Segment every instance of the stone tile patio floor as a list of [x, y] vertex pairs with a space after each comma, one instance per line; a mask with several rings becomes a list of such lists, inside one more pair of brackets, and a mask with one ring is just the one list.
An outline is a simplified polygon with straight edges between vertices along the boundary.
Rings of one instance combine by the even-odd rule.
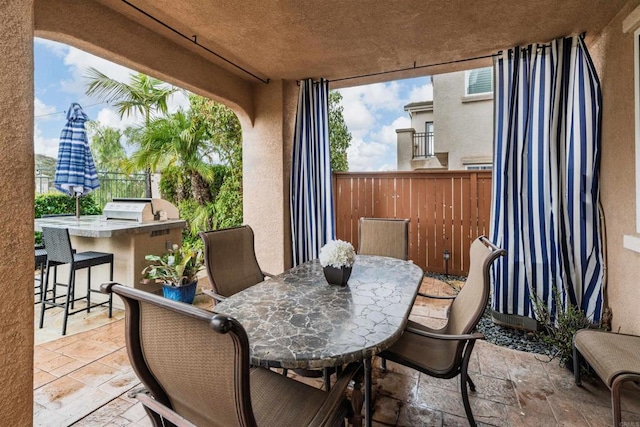
[[[34, 371], [34, 426], [150, 426], [149, 421], [140, 403], [127, 396], [128, 391], [141, 386], [129, 364], [125, 348], [123, 312], [115, 309], [113, 319], [106, 318], [106, 310], [98, 309], [83, 317], [77, 315], [70, 318], [68, 336], [60, 338], [60, 313], [47, 312], [44, 330], [36, 329], [36, 339]], [[612, 424], [609, 391], [598, 379], [585, 380], [583, 388], [575, 387], [571, 373], [553, 361], [546, 363], [543, 356], [508, 349], [481, 341], [475, 347], [470, 367], [470, 374], [477, 386], [477, 393], [470, 393], [473, 411], [479, 424], [501, 426], [603, 426]], [[374, 426], [448, 426], [467, 425], [457, 379], [443, 380], [430, 377], [389, 362], [387, 373], [378, 369], [379, 362], [374, 360]], [[426, 302], [420, 298], [412, 312], [412, 319], [434, 326], [443, 323], [446, 315], [446, 301]], [[623, 421], [629, 426], [640, 426], [640, 392], [632, 386], [622, 394]], [[425, 278], [422, 289], [428, 292], [451, 293], [451, 286], [431, 278]], [[322, 382], [316, 379], [296, 378], [320, 388]], [[199, 305], [207, 306], [210, 302], [201, 298]], [[35, 305], [36, 319], [40, 308]]]

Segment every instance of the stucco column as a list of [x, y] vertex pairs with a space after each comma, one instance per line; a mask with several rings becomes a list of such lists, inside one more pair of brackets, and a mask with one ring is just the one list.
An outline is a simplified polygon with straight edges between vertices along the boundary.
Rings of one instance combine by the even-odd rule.
[[34, 84], [33, 79], [33, 2], [29, 0], [0, 0], [0, 14], [2, 21], [0, 28], [0, 93], [0, 105], [3, 111], [0, 115], [0, 199], [0, 223], [2, 227], [0, 272], [2, 295], [0, 302], [0, 362], [0, 410], [3, 425], [24, 426], [32, 424], [33, 404], [33, 347], [34, 343], [33, 316], [33, 274], [34, 266], [33, 249], [34, 185], [33, 120]]
[[256, 252], [259, 264], [264, 271], [276, 274], [291, 266], [291, 242], [289, 196], [289, 186], [291, 162], [292, 143], [298, 92], [298, 88], [294, 81], [271, 81], [268, 85], [257, 83], [254, 88], [254, 120], [252, 124], [247, 118], [240, 117], [243, 133], [243, 204], [244, 222], [252, 227], [255, 234]]
[[396, 129], [397, 139], [397, 171], [408, 171], [412, 170], [411, 163], [413, 156], [413, 136], [416, 130], [412, 128], [407, 128], [405, 129]]

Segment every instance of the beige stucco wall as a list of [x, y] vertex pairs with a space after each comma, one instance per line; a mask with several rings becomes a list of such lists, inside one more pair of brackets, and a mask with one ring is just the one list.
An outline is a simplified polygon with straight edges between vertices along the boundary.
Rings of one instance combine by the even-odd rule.
[[408, 128], [404, 129], [396, 129], [397, 139], [397, 171], [408, 171], [412, 170], [411, 161], [413, 154], [413, 135], [416, 129], [412, 128]]
[[613, 312], [613, 329], [628, 333], [640, 334], [640, 315], [637, 308], [640, 298], [640, 254], [623, 248], [623, 234], [635, 235], [635, 211], [638, 201], [635, 201], [635, 178], [634, 101], [633, 34], [622, 34], [622, 21], [640, 1], [632, 0], [627, 5], [595, 40], [587, 44], [597, 68], [602, 86], [603, 101], [601, 179], [601, 198], [606, 217], [608, 272], [608, 299]]
[[106, 7], [94, 1], [56, 0], [36, 0], [34, 6], [34, 22], [36, 35], [68, 44], [143, 73], [150, 75], [198, 94], [224, 103], [240, 114], [252, 117], [254, 109], [251, 94], [253, 79], [242, 79], [202, 57], [195, 55], [184, 46], [168, 40]]
[[464, 169], [463, 158], [475, 158], [490, 159], [492, 155], [493, 121], [493, 99], [487, 99], [471, 101], [471, 97], [465, 98], [465, 82], [464, 71], [433, 76], [433, 87], [434, 111], [433, 115], [434, 127], [434, 146], [435, 152], [449, 152], [448, 169], [453, 170]]
[[34, 343], [33, 316], [33, 222], [34, 202], [33, 106], [34, 94], [33, 79], [32, 0], [6, 0], [0, 2], [0, 14], [2, 21], [0, 32], [0, 102], [5, 111], [0, 116], [0, 222], [2, 228], [0, 274], [2, 278], [2, 298], [0, 302], [0, 377], [0, 414], [4, 426], [27, 426], [32, 424], [33, 402], [33, 347]]
[[298, 91], [297, 83], [285, 81], [271, 81], [268, 86], [258, 85], [254, 86], [255, 118], [253, 124], [241, 117], [243, 133], [243, 200], [244, 222], [254, 229], [256, 252], [259, 264], [264, 271], [276, 274], [291, 266], [291, 250], [289, 206], [289, 186], [292, 142]]
[[426, 132], [425, 126], [425, 122], [429, 121], [434, 122], [434, 115], [433, 110], [429, 111], [416, 111], [412, 113], [411, 118], [411, 127], [417, 132]]

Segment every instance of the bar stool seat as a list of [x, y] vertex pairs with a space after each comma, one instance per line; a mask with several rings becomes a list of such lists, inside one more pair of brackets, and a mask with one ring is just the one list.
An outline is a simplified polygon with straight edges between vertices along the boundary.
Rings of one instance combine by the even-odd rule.
[[[110, 281], [113, 281], [113, 263], [114, 257], [112, 253], [89, 251], [77, 253], [72, 249], [68, 230], [63, 228], [43, 227], [43, 237], [47, 253], [46, 272], [44, 280], [44, 286], [41, 292], [41, 298], [42, 304], [39, 328], [43, 328], [45, 311], [54, 307], [64, 308], [62, 335], [66, 335], [67, 322], [68, 316], [84, 311], [90, 312], [92, 308], [108, 304], [108, 315], [112, 318], [112, 295], [109, 295], [107, 302], [91, 303], [91, 293], [101, 293], [99, 289], [91, 289], [91, 267], [108, 264], [110, 268]], [[52, 295], [50, 298], [48, 292], [50, 268], [69, 263], [69, 279], [67, 283], [59, 283], [54, 271]], [[87, 268], [87, 287], [86, 296], [75, 298], [75, 271]], [[56, 295], [57, 286], [67, 286], [67, 291], [65, 295]], [[86, 300], [86, 307], [79, 309], [75, 309], [75, 301]]]

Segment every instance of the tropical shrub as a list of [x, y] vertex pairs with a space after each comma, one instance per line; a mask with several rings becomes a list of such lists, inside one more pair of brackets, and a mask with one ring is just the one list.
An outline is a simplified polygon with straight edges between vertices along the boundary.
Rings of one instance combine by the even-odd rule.
[[[34, 218], [40, 218], [46, 215], [75, 214], [75, 198], [69, 196], [62, 193], [48, 193], [36, 195], [34, 203], [35, 207]], [[102, 210], [96, 202], [91, 194], [80, 198], [80, 213], [83, 215], [98, 215], [102, 214]], [[41, 232], [35, 232], [35, 243], [42, 244], [42, 239]]]

